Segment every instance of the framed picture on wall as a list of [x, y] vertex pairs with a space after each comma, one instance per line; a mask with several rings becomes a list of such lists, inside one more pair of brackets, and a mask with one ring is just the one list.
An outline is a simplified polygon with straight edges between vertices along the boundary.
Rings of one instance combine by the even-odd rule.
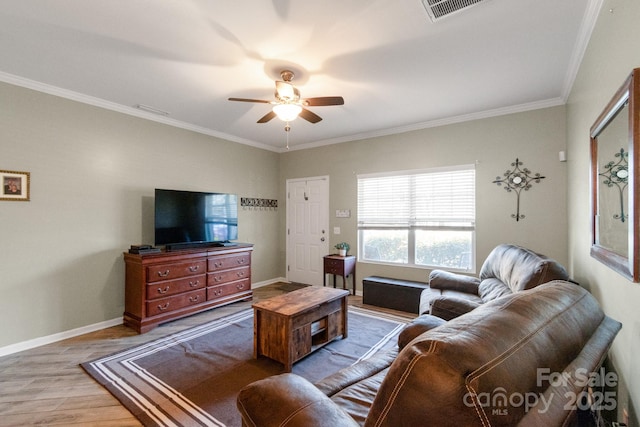
[[0, 170], [0, 200], [9, 201], [30, 201], [30, 172], [25, 172]]

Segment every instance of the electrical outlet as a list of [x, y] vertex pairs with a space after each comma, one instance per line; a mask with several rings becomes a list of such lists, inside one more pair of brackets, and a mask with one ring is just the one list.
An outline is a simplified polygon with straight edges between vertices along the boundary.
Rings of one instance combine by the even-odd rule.
[[341, 233], [341, 228], [339, 227], [334, 227], [333, 230], [334, 235], [340, 235]]

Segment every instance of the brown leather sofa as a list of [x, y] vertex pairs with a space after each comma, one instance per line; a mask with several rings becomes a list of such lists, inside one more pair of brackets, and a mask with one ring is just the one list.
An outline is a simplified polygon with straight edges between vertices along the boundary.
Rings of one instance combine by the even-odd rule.
[[429, 287], [421, 293], [420, 302], [420, 313], [428, 313], [449, 320], [467, 312], [482, 304], [493, 300], [502, 296], [528, 289], [553, 280], [567, 280], [569, 277], [564, 267], [552, 259], [525, 248], [509, 244], [502, 244], [493, 249], [481, 267], [479, 277], [472, 277], [434, 269], [429, 275]]
[[299, 427], [328, 426], [389, 426], [550, 426], [571, 425], [577, 416], [571, 401], [587, 387], [585, 375], [597, 371], [621, 326], [618, 322], [604, 315], [595, 299], [581, 287], [569, 282], [556, 281], [497, 299], [453, 320], [446, 322], [429, 315], [421, 317], [403, 332], [401, 349], [380, 354], [344, 369], [314, 385], [294, 374], [277, 375], [248, 385], [238, 394], [237, 405], [245, 426], [276, 426]]

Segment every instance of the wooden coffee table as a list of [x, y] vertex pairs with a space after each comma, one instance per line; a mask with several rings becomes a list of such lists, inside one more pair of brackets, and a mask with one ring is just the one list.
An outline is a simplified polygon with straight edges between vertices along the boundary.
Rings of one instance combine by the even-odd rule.
[[258, 302], [252, 305], [254, 309], [254, 358], [264, 356], [283, 363], [286, 372], [290, 372], [294, 363], [340, 336], [347, 338], [347, 297], [350, 291], [330, 288], [309, 286], [305, 288], [284, 294]]

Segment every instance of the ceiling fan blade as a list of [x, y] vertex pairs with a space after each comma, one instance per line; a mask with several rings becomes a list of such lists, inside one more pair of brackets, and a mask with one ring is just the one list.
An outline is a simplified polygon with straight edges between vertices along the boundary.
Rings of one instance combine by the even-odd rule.
[[256, 122], [258, 123], [265, 123], [273, 119], [277, 115], [272, 111], [271, 111]]
[[312, 123], [316, 123], [322, 120], [322, 118], [309, 110], [303, 108], [299, 115], [299, 117], [300, 117]]
[[328, 97], [324, 97], [306, 98], [303, 103], [307, 106], [323, 106], [340, 105], [344, 105], [344, 101], [343, 97], [339, 96], [332, 96]]
[[255, 99], [239, 98], [228, 98], [229, 101], [251, 102], [258, 103], [271, 103], [271, 101]]

